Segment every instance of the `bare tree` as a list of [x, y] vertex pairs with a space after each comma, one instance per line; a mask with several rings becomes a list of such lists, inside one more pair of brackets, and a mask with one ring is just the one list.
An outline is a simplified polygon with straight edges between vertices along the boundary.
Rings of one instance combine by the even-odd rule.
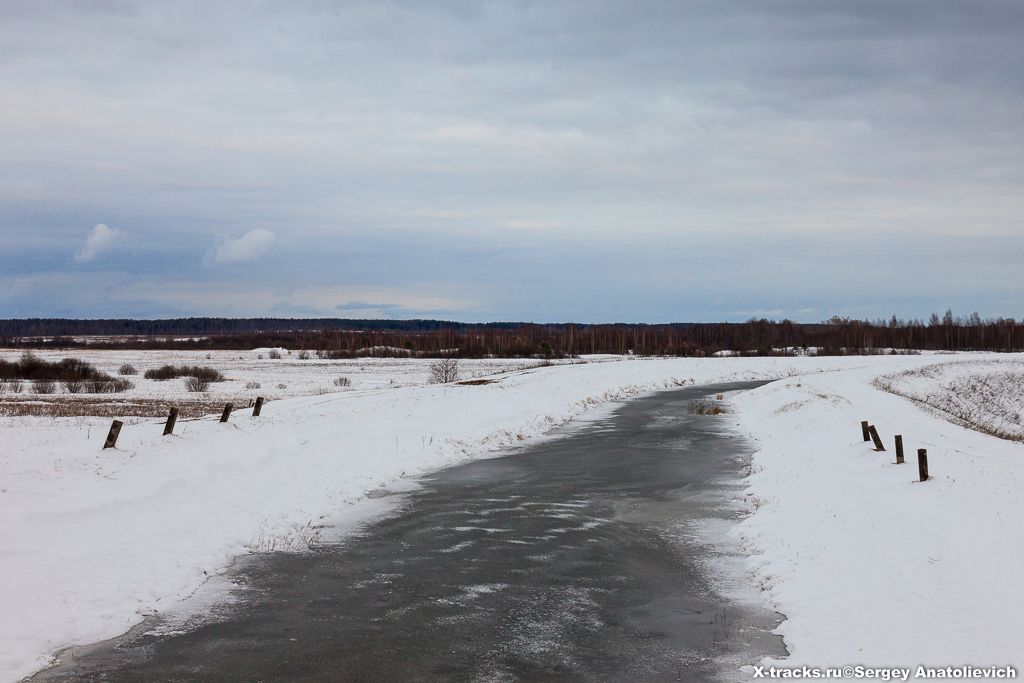
[[458, 360], [454, 358], [443, 358], [438, 360], [430, 365], [430, 383], [435, 384], [440, 384], [453, 382], [459, 380], [459, 367]]

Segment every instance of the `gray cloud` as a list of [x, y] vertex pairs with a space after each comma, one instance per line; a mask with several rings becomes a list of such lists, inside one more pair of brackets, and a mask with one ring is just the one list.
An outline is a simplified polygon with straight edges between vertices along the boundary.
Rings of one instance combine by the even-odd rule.
[[[656, 2], [454, 3], [356, 2], [344, 4], [107, 2], [69, 5], [25, 1], [0, 7], [0, 86], [5, 94], [0, 126], [0, 251], [21, 254], [9, 278], [61, 273], [49, 257], [101, 219], [131, 231], [138, 261], [163, 269], [162, 282], [184, 274], [244, 292], [253, 272], [198, 268], [199, 263], [249, 263], [274, 240], [274, 259], [259, 259], [260, 273], [280, 310], [333, 310], [354, 301], [384, 301], [374, 311], [444, 311], [481, 318], [733, 318], [760, 309], [813, 320], [852, 306], [873, 316], [962, 301], [978, 309], [1024, 284], [1020, 267], [1024, 174], [1024, 7], [1015, 2]], [[675, 304], [696, 287], [683, 270], [730, 277], [701, 296], [725, 290], [720, 307]], [[851, 301], [857, 271], [877, 273], [893, 285]], [[55, 303], [21, 298], [7, 304], [44, 315]], [[263, 304], [242, 296], [221, 310], [261, 312]], [[305, 287], [319, 303], [308, 309], [291, 295]], [[182, 313], [201, 313], [217, 304], [198, 297]], [[898, 277], [918, 269], [931, 289]], [[1019, 301], [994, 312], [1022, 316]], [[167, 313], [166, 302], [152, 298], [151, 313]], [[1008, 278], [982, 289], [992, 271]], [[220, 235], [248, 236], [215, 246]], [[101, 299], [100, 284], [80, 283]]]

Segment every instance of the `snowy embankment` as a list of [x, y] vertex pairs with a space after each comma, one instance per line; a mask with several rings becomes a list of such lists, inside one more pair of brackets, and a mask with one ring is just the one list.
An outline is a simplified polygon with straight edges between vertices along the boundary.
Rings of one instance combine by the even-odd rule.
[[[1024, 665], [1024, 632], [1019, 623], [1024, 609], [1024, 584], [1019, 580], [1024, 561], [1024, 445], [960, 427], [872, 384], [884, 372], [879, 366], [787, 379], [738, 396], [735, 401], [741, 424], [758, 441], [748, 495], [753, 513], [736, 531], [754, 555], [755, 575], [775, 608], [789, 618], [780, 628], [792, 655], [781, 666], [902, 665]], [[937, 372], [911, 373], [917, 391], [934, 396], [945, 394], [944, 379], [955, 376], [967, 381], [977, 363], [943, 357], [954, 365]], [[888, 450], [876, 453], [861, 437], [861, 419], [876, 425]], [[931, 479], [918, 483], [917, 448], [927, 448]], [[893, 436], [903, 434], [907, 464], [895, 466]], [[1002, 356], [1020, 363], [1020, 356]]]
[[1024, 441], [1024, 363], [1019, 359], [1000, 359], [1000, 360], [936, 364], [884, 376], [874, 381], [875, 386], [918, 402], [945, 418], [976, 430], [1006, 439]]
[[[749, 522], [748, 533], [769, 541], [763, 575], [788, 580], [771, 589], [782, 610], [795, 615], [786, 627], [800, 656], [832, 654], [836, 637], [847, 638], [843, 659], [858, 658], [862, 643], [875, 643], [894, 618], [875, 597], [899, 593], [901, 606], [916, 599], [913, 614], [940, 612], [952, 624], [956, 618], [945, 612], [966, 609], [993, 624], [1015, 612], [983, 611], [989, 603], [951, 604], [949, 586], [960, 587], [963, 564], [1017, 553], [993, 544], [1001, 532], [1007, 541], [1020, 527], [1019, 502], [999, 511], [966, 503], [1017, 497], [1018, 445], [989, 446], [986, 438], [928, 418], [909, 403], [869, 387], [871, 377], [936, 362], [934, 356], [913, 357], [764, 358], [641, 360], [543, 368], [508, 374], [491, 384], [403, 387], [283, 400], [268, 404], [258, 420], [239, 410], [226, 425], [213, 419], [179, 422], [175, 436], [163, 438], [157, 419], [125, 426], [116, 450], [99, 450], [109, 420], [9, 418], [3, 422], [0, 483], [0, 680], [14, 680], [46, 664], [57, 649], [117, 636], [149, 614], [168, 611], [238, 555], [259, 549], [301, 547], [319, 525], [370, 512], [366, 493], [405, 477], [516, 444], [609, 401], [683, 384], [775, 378], [810, 372], [801, 387], [764, 390], [745, 404], [764, 448], [754, 489], [777, 499]], [[933, 447], [936, 482], [912, 485], [912, 465], [892, 469], [854, 440], [862, 418], [875, 419], [884, 433], [899, 424], [909, 444]], [[983, 526], [958, 549], [946, 545], [948, 539], [968, 535], [963, 519]], [[764, 409], [780, 397], [797, 403], [779, 412]], [[995, 579], [1021, 566], [1017, 562], [992, 571]], [[832, 385], [838, 376], [849, 398], [838, 398]], [[853, 368], [867, 369], [847, 375], [813, 373]], [[894, 613], [915, 628], [920, 624], [898, 608]], [[848, 613], [832, 613], [823, 607], [837, 601]], [[819, 578], [826, 600], [813, 603]], [[911, 569], [922, 577], [908, 590]], [[805, 612], [815, 617], [809, 623], [796, 618]], [[919, 638], [900, 629], [899, 638]]]

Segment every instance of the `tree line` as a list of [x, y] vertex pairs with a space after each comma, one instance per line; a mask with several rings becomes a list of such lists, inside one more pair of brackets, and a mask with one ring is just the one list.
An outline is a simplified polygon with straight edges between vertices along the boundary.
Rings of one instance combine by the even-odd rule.
[[[341, 330], [397, 330], [422, 332], [435, 330], [457, 324], [448, 321], [424, 319], [394, 320], [374, 319], [312, 318], [236, 318], [191, 317], [168, 319], [72, 319], [52, 318], [0, 319], [0, 337], [133, 336], [177, 336], [240, 335], [257, 333]], [[512, 327], [519, 323], [478, 323], [475, 327]]]
[[605, 324], [469, 323], [428, 320], [323, 320], [194, 318], [174, 320], [0, 320], [0, 345], [12, 347], [105, 348], [213, 350], [276, 347], [307, 350], [323, 357], [396, 356], [444, 357], [563, 357], [584, 354], [614, 354], [704, 356], [726, 351], [747, 355], [780, 355], [806, 353], [825, 355], [878, 353], [927, 350], [972, 351], [1024, 351], [1024, 323], [1010, 318], [983, 319], [976, 313], [961, 318], [948, 311], [943, 315], [934, 314], [926, 320], [861, 320], [838, 317], [817, 324], [757, 319], [736, 323]]

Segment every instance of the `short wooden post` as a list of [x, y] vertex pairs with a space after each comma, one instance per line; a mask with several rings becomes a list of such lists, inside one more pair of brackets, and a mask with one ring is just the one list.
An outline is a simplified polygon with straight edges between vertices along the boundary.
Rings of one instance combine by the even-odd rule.
[[886, 451], [875, 426], [871, 425], [869, 429], [870, 436], [874, 444], [876, 451]]
[[102, 449], [115, 448], [121, 429], [123, 425], [122, 421], [117, 420], [113, 420], [104, 444]]
[[220, 419], [220, 423], [224, 423], [228, 422], [231, 413], [233, 409], [233, 403], [228, 402], [225, 406]]
[[903, 443], [902, 435], [895, 435], [896, 464], [905, 464], [904, 454]]
[[870, 440], [869, 429], [869, 424], [866, 420], [861, 422], [863, 441], [867, 442]]
[[174, 429], [179, 412], [178, 407], [171, 407], [169, 413], [164, 429], [163, 434], [164, 436], [173, 434]]
[[261, 396], [256, 398], [254, 407], [252, 412], [253, 417], [259, 416], [265, 399]]
[[929, 477], [928, 471], [927, 450], [925, 449], [918, 449], [918, 460], [920, 481], [926, 481]]

